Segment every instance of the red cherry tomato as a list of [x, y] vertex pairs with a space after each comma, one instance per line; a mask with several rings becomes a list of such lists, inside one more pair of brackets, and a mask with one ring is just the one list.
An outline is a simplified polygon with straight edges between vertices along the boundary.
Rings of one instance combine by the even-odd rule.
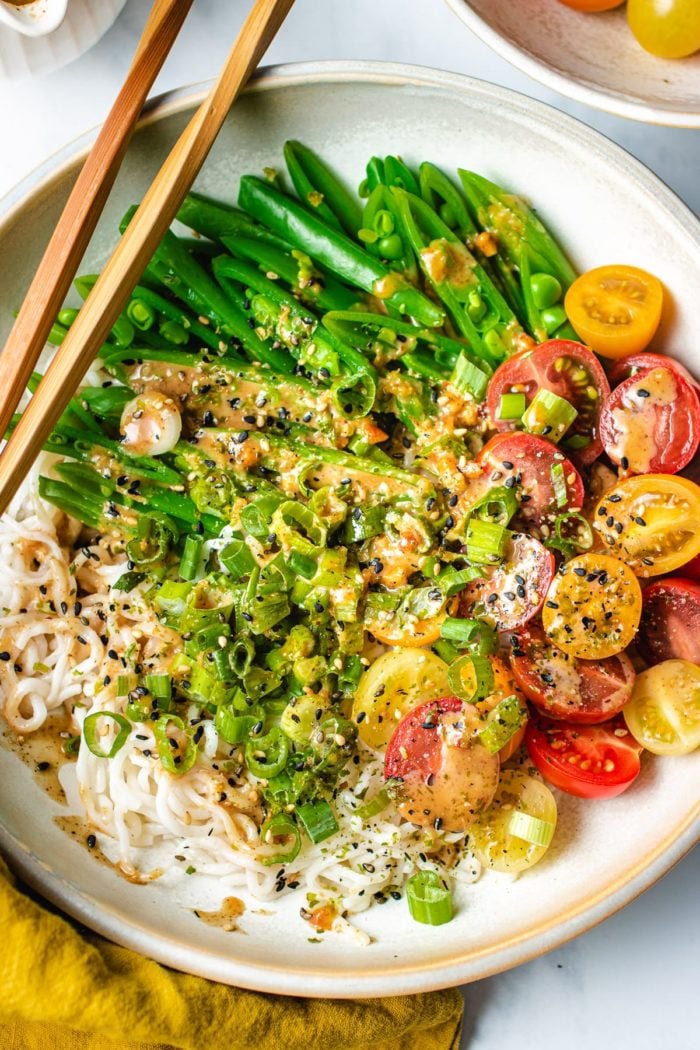
[[[489, 440], [477, 457], [482, 467], [484, 480], [489, 482], [488, 486], [501, 485], [513, 488], [520, 503], [516, 521], [520, 520], [526, 528], [546, 524], [550, 526], [562, 509], [579, 510], [583, 504], [584, 488], [580, 475], [574, 465], [546, 438], [524, 433], [498, 434]], [[565, 508], [558, 507], [551, 468], [558, 463], [562, 464], [567, 491], [567, 502]]]
[[539, 612], [555, 573], [556, 564], [554, 555], [537, 540], [525, 534], [515, 533], [508, 543], [503, 561], [492, 568], [486, 568], [487, 578], [469, 583], [460, 596], [460, 609], [466, 616], [482, 616], [492, 622], [499, 631], [512, 630], [525, 624]]
[[619, 712], [630, 697], [636, 675], [632, 663], [624, 653], [595, 661], [581, 660], [561, 651], [550, 642], [540, 626], [529, 625], [512, 635], [510, 660], [513, 673], [520, 687], [540, 713], [550, 718], [578, 724], [594, 724], [607, 721]]
[[571, 437], [587, 441], [588, 445], [576, 451], [576, 458], [584, 465], [590, 463], [600, 455], [602, 447], [598, 434], [598, 423], [601, 407], [610, 390], [607, 378], [600, 363], [590, 350], [578, 342], [555, 339], [515, 355], [500, 365], [490, 381], [488, 389], [488, 411], [494, 426], [502, 430], [513, 430], [517, 421], [500, 420], [498, 416], [501, 396], [513, 392], [524, 392], [528, 405], [540, 388], [546, 389], [571, 402], [579, 413], [562, 443], [562, 448], [566, 450], [567, 440]]
[[640, 352], [620, 358], [613, 362], [609, 374], [610, 385], [614, 386], [625, 379], [631, 376], [655, 367], [665, 367], [673, 370], [682, 376], [685, 380], [698, 389], [700, 389], [700, 384], [682, 364], [676, 360], [665, 355], [651, 352]]
[[397, 798], [402, 815], [412, 823], [455, 831], [464, 830], [493, 800], [498, 784], [500, 765], [498, 755], [493, 755], [479, 742], [478, 735], [484, 723], [476, 707], [452, 695], [422, 704], [410, 711], [399, 723], [388, 745], [385, 757], [385, 777], [398, 781]]
[[653, 583], [643, 591], [643, 608], [637, 641], [641, 652], [647, 662], [653, 664], [672, 659], [683, 659], [700, 665], [700, 584], [690, 579], [678, 578], [667, 578]]
[[600, 433], [607, 455], [616, 463], [635, 474], [658, 473], [676, 474], [692, 460], [700, 442], [700, 400], [694, 388], [674, 369], [659, 366], [634, 375], [619, 384], [604, 404], [600, 419]]
[[545, 779], [567, 793], [584, 798], [611, 798], [620, 794], [630, 786], [640, 772], [640, 747], [630, 733], [621, 717], [602, 725], [582, 726], [540, 718], [529, 720], [525, 740], [530, 757]]
[[677, 575], [685, 579], [689, 579], [695, 582], [700, 582], [700, 554], [685, 564], [682, 568], [678, 570]]

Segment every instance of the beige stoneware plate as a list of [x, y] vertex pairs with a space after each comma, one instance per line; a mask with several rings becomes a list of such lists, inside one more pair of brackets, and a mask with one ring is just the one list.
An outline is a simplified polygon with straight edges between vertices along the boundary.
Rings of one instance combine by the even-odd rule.
[[[373, 908], [357, 920], [375, 939], [364, 949], [336, 934], [310, 944], [311, 928], [299, 917], [301, 890], [265, 905], [262, 915], [251, 901], [236, 933], [200, 923], [192, 908], [217, 908], [223, 894], [213, 881], [173, 874], [145, 885], [132, 885], [88, 856], [82, 844], [61, 831], [54, 818], [62, 814], [13, 752], [3, 745], [0, 749], [0, 842], [14, 868], [51, 901], [102, 934], [178, 969], [246, 987], [305, 996], [355, 997], [405, 993], [462, 983], [511, 967], [550, 949], [616, 911], [657, 880], [693, 846], [700, 830], [700, 755], [665, 760], [646, 757], [640, 779], [630, 792], [609, 802], [588, 804], [562, 796], [558, 834], [545, 862], [517, 881], [491, 873], [460, 893], [457, 918], [442, 928], [419, 926], [408, 918], [405, 899]], [[654, 270], [672, 292], [657, 343], [699, 370], [697, 289], [700, 284], [700, 227], [696, 219], [653, 175], [606, 139], [556, 111], [505, 90], [457, 76], [410, 67], [369, 63], [323, 63], [268, 69], [235, 107], [201, 176], [199, 189], [234, 199], [239, 175], [280, 164], [283, 139], [295, 136], [316, 148], [354, 185], [360, 181], [365, 160], [374, 153], [400, 152], [410, 163], [428, 157], [449, 169], [467, 165], [530, 196], [581, 268], [624, 260]], [[82, 142], [54, 158], [0, 206], [0, 342], [56, 218], [87, 144]], [[99, 267], [114, 241], [117, 222], [127, 205], [141, 196], [199, 96], [178, 93], [160, 100], [138, 133], [83, 268]]]
[[664, 60], [649, 54], [638, 45], [628, 27], [624, 7], [603, 13], [589, 14], [575, 11], [554, 0], [445, 0], [457, 16], [495, 51], [519, 69], [553, 89], [576, 100], [621, 116], [663, 125], [700, 129], [700, 53], [682, 60]]

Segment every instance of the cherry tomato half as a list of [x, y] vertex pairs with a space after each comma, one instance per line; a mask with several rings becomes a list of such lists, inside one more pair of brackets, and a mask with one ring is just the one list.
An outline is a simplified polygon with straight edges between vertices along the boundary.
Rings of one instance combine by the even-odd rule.
[[398, 725], [389, 743], [385, 758], [385, 778], [399, 780], [398, 795], [399, 809], [405, 819], [422, 826], [430, 826], [449, 831], [463, 831], [492, 802], [498, 785], [500, 763], [497, 755], [493, 755], [478, 741], [478, 733], [484, 724], [476, 708], [452, 695], [422, 704], [408, 713]]
[[664, 474], [650, 474], [626, 478], [603, 496], [596, 509], [592, 523], [609, 552], [626, 561], [637, 576], [646, 577], [667, 574], [679, 568], [700, 554], [700, 487], [684, 477]]
[[620, 717], [603, 725], [581, 726], [540, 718], [530, 719], [526, 733], [526, 746], [531, 759], [545, 779], [562, 790], [578, 797], [593, 799], [612, 798], [622, 793], [633, 783], [640, 771], [640, 747]]
[[631, 699], [624, 709], [624, 717], [630, 731], [639, 744], [657, 755], [685, 755], [700, 747], [700, 667], [681, 659], [673, 659], [657, 664], [638, 676]]
[[566, 6], [578, 11], [596, 13], [611, 10], [621, 5], [625, 0], [560, 0], [560, 2]]
[[627, 16], [630, 27], [636, 39], [644, 49], [657, 56], [669, 59], [687, 57], [700, 49], [700, 7], [696, 0], [628, 0]]
[[556, 464], [562, 464], [566, 484], [567, 496], [566, 509], [579, 510], [583, 504], [584, 492], [582, 480], [575, 466], [548, 439], [525, 433], [498, 434], [489, 440], [477, 457], [483, 469], [483, 476], [489, 487], [500, 485], [513, 488], [520, 503], [516, 521], [520, 520], [526, 528], [552, 523], [563, 508], [558, 506], [551, 468]]
[[446, 695], [449, 691], [448, 666], [430, 650], [399, 648], [384, 653], [375, 660], [359, 680], [353, 702], [352, 717], [358, 727], [358, 733], [363, 743], [376, 750], [383, 750], [387, 745], [400, 719], [420, 703]]
[[623, 653], [597, 661], [580, 660], [560, 650], [550, 642], [540, 627], [530, 625], [512, 634], [510, 660], [514, 676], [523, 691], [540, 713], [554, 719], [580, 724], [594, 724], [606, 721], [618, 713], [630, 697], [635, 679], [635, 671], [629, 658]]
[[625, 649], [634, 638], [640, 621], [642, 602], [641, 588], [635, 575], [627, 565], [618, 559], [604, 554], [590, 553], [575, 557], [560, 565], [548, 592], [542, 613], [542, 621], [545, 633], [560, 650], [580, 659], [597, 660], [616, 655]]
[[580, 338], [598, 353], [606, 357], [616, 358], [643, 350], [651, 340], [660, 321], [663, 298], [662, 285], [656, 277], [638, 268], [625, 265], [611, 265], [594, 269], [576, 279], [566, 293], [565, 307], [568, 318]]
[[697, 389], [700, 389], [700, 384], [688, 370], [679, 361], [665, 355], [646, 351], [617, 359], [612, 366], [609, 373], [610, 383], [614, 386], [625, 379], [651, 368], [662, 367], [670, 368], [681, 375], [685, 380]]
[[468, 584], [460, 595], [460, 609], [465, 616], [480, 616], [494, 624], [498, 631], [512, 630], [524, 624], [539, 612], [554, 575], [556, 562], [553, 553], [545, 548], [538, 540], [525, 534], [515, 533], [508, 543], [503, 561], [492, 568], [486, 568], [487, 577]]
[[576, 449], [576, 457], [584, 465], [590, 463], [600, 455], [602, 447], [598, 434], [598, 422], [602, 405], [610, 390], [607, 378], [600, 364], [592, 352], [581, 344], [572, 341], [555, 339], [512, 357], [500, 365], [489, 382], [488, 393], [488, 411], [493, 424], [500, 430], [513, 430], [516, 421], [500, 420], [498, 414], [502, 395], [514, 392], [524, 392], [528, 405], [540, 388], [549, 390], [573, 404], [579, 413], [562, 443], [562, 448], [566, 449], [568, 439], [575, 436], [578, 441], [587, 441], [586, 446]]
[[655, 367], [643, 372], [639, 372], [619, 384], [604, 404], [600, 419], [600, 436], [609, 458], [634, 474], [654, 473], [677, 473], [692, 460], [700, 442], [700, 400], [696, 391], [677, 371], [664, 367]]
[[643, 591], [643, 609], [637, 642], [641, 652], [647, 662], [653, 664], [672, 659], [681, 659], [700, 665], [700, 584], [689, 579], [669, 578], [661, 581], [656, 581]]

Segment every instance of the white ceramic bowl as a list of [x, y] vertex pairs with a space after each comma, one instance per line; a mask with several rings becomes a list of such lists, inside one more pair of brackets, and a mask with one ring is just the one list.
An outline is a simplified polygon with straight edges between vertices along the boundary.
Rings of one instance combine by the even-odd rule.
[[512, 64], [549, 87], [576, 100], [621, 116], [658, 124], [700, 129], [700, 53], [682, 60], [664, 60], [651, 55], [639, 46], [628, 27], [624, 7], [603, 13], [587, 14], [575, 11], [554, 0], [445, 0], [457, 16], [486, 43]]
[[[172, 875], [146, 885], [131, 885], [94, 860], [53, 822], [59, 811], [14, 754], [0, 746], [0, 842], [15, 868], [43, 895], [98, 932], [176, 968], [245, 987], [304, 996], [356, 997], [404, 993], [462, 983], [516, 965], [578, 934], [625, 904], [654, 882], [691, 848], [699, 833], [700, 755], [664, 760], [647, 757], [640, 779], [631, 791], [607, 803], [588, 803], [562, 796], [557, 837], [547, 860], [517, 881], [489, 873], [463, 895], [456, 920], [441, 928], [420, 927], [408, 919], [404, 900], [371, 909], [358, 920], [376, 939], [363, 949], [336, 935], [309, 944], [309, 927], [300, 918], [301, 890], [263, 907], [275, 915], [256, 914], [252, 904], [241, 921], [246, 936], [203, 925], [192, 913], [193, 906], [216, 908], [223, 894], [210, 880]], [[468, 165], [530, 196], [581, 268], [611, 261], [628, 261], [655, 271], [673, 293], [656, 343], [699, 369], [697, 288], [700, 283], [700, 226], [686, 208], [648, 171], [597, 133], [547, 107], [507, 91], [458, 76], [407, 67], [369, 63], [325, 63], [268, 69], [234, 108], [197, 185], [218, 197], [235, 198], [239, 174], [281, 164], [284, 138], [296, 137], [316, 148], [353, 184], [360, 182], [365, 161], [374, 153], [400, 152], [410, 163], [428, 157], [449, 169]], [[86, 146], [84, 141], [55, 158], [0, 206], [0, 342], [59, 211]], [[157, 104], [137, 134], [83, 268], [99, 267], [114, 242], [117, 222], [127, 206], [142, 195], [164, 155], [191, 112], [197, 96], [176, 93]]]
[[[126, 0], [68, 0], [64, 18], [57, 19], [66, 0], [37, 0], [34, 4], [17, 9], [17, 17], [24, 20], [26, 28], [32, 26], [31, 11], [38, 11], [46, 4], [47, 17], [35, 20], [38, 31], [26, 36], [17, 31], [16, 22], [11, 27], [4, 18], [0, 27], [0, 79], [20, 80], [54, 71], [75, 60], [98, 42], [113, 23], [125, 5]], [[6, 8], [5, 4], [0, 3], [0, 9]], [[13, 11], [9, 7], [5, 13]]]

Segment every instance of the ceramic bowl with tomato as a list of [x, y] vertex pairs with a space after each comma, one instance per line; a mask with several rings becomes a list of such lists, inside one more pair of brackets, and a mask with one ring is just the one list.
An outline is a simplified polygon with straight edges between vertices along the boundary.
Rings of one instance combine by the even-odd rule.
[[[695, 0], [630, 0], [630, 16], [640, 37], [656, 48], [658, 54], [651, 54], [638, 43], [629, 26], [626, 5], [609, 8], [613, 0], [445, 0], [455, 13], [472, 31], [510, 63], [547, 86], [575, 100], [618, 115], [657, 124], [680, 127], [700, 128], [700, 51], [683, 58], [658, 57], [670, 48], [683, 51], [682, 41], [688, 39], [691, 47], [700, 31], [700, 7]], [[664, 17], [670, 7], [673, 17]]]

